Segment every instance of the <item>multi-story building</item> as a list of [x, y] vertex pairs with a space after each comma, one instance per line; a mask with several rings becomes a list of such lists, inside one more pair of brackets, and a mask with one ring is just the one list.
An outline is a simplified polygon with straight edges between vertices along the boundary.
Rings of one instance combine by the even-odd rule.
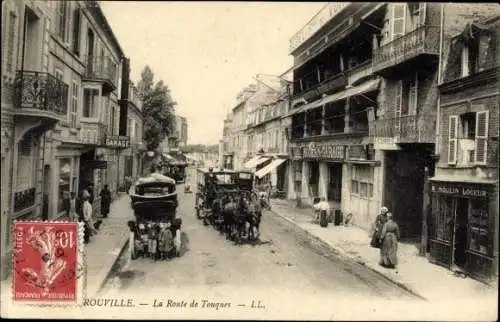
[[234, 169], [240, 169], [244, 168], [244, 164], [248, 158], [247, 149], [247, 137], [245, 134], [245, 130], [247, 126], [247, 120], [250, 108], [250, 104], [247, 104], [248, 99], [254, 95], [257, 91], [257, 87], [255, 84], [251, 84], [237, 95], [237, 105], [232, 110], [231, 134], [232, 138], [231, 147], [234, 153], [233, 158], [233, 165]]
[[146, 149], [142, 139], [143, 135], [143, 123], [142, 102], [140, 98], [138, 89], [130, 79], [130, 60], [126, 58], [123, 62], [122, 75], [120, 107], [122, 111], [127, 111], [127, 113], [122, 113], [120, 120], [120, 135], [130, 136], [130, 147], [123, 151], [123, 170], [120, 172], [123, 177], [135, 178], [140, 175], [144, 174], [144, 170], [150, 169], [143, 169], [142, 164], [143, 156]]
[[174, 127], [172, 133], [166, 138], [164, 140], [161, 145], [164, 152], [167, 152], [173, 149], [175, 150], [186, 146], [187, 144], [188, 127], [186, 118], [178, 115], [174, 115]]
[[291, 118], [290, 125], [287, 130], [290, 141], [290, 153], [292, 169], [289, 174], [288, 198], [298, 198], [303, 204], [312, 204], [317, 197], [326, 198], [334, 210], [341, 210], [345, 213], [352, 213], [357, 225], [367, 228], [375, 217], [381, 204], [381, 191], [375, 188], [375, 180], [383, 181], [381, 167], [374, 154], [372, 141], [369, 136], [369, 124], [377, 109], [377, 98], [380, 81], [372, 71], [373, 45], [378, 42], [377, 34], [384, 24], [386, 5], [378, 3], [328, 3], [311, 21], [290, 39], [291, 53], [294, 57], [292, 107], [287, 117]]
[[429, 227], [430, 260], [449, 268], [458, 268], [480, 279], [487, 281], [498, 275], [498, 150], [498, 139], [500, 71], [500, 46], [498, 41], [500, 34], [500, 12], [495, 18], [481, 21], [472, 21], [452, 39], [448, 48], [442, 81], [440, 85], [439, 126], [438, 131], [441, 142], [438, 152], [439, 158], [434, 176], [431, 180], [430, 187], [432, 210], [430, 214]]
[[94, 185], [94, 211], [99, 212], [99, 200], [98, 193], [104, 182], [108, 183], [112, 191], [116, 191], [119, 178], [116, 164], [120, 150], [128, 145], [128, 137], [118, 136], [118, 120], [120, 111], [118, 107], [119, 73], [123, 53], [97, 1], [25, 1], [2, 1], [2, 71], [2, 178], [8, 178], [2, 182], [2, 263], [8, 262], [4, 257], [10, 244], [10, 223], [16, 219], [61, 219], [65, 214], [64, 201], [73, 191], [78, 193], [90, 183]]
[[250, 134], [249, 152], [252, 158], [245, 165], [251, 169], [255, 165], [256, 170], [255, 175], [261, 183], [270, 182], [275, 190], [281, 193], [282, 197], [286, 195], [288, 183], [288, 178], [287, 174], [288, 146], [282, 117], [288, 112], [290, 85], [285, 81], [281, 80], [278, 90], [274, 90], [267, 94], [266, 101], [255, 107], [250, 113], [249, 118], [250, 122], [245, 133]]
[[233, 161], [234, 152], [231, 148], [232, 138], [231, 134], [232, 120], [232, 113], [228, 113], [224, 119], [223, 128], [222, 138], [220, 142], [219, 149], [219, 168], [232, 169], [234, 168]]
[[420, 237], [422, 230], [425, 168], [433, 175], [435, 159], [436, 111], [438, 103], [438, 81], [441, 54], [447, 51], [447, 46], [453, 33], [462, 29], [468, 20], [498, 11], [498, 4], [371, 3], [330, 3], [291, 39], [292, 53], [295, 57], [294, 76], [294, 97], [290, 132], [292, 140], [292, 158], [297, 160], [294, 173], [295, 190], [306, 203], [314, 197], [326, 197], [336, 209], [352, 214], [356, 225], [369, 229], [381, 205], [387, 206], [400, 226], [402, 238]]

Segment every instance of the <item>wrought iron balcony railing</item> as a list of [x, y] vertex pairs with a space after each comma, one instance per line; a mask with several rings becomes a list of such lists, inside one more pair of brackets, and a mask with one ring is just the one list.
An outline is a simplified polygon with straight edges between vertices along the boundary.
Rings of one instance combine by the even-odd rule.
[[99, 79], [109, 81], [116, 86], [117, 82], [117, 75], [118, 69], [117, 65], [113, 62], [111, 58], [107, 56], [87, 56], [87, 64], [85, 73], [85, 77], [93, 79]]
[[380, 119], [373, 122], [370, 127], [370, 137], [387, 137], [394, 138], [396, 143], [435, 143], [435, 131], [436, 115], [408, 115], [395, 118]]
[[405, 61], [413, 58], [419, 55], [424, 54], [439, 55], [439, 27], [424, 25], [382, 46], [374, 51], [373, 64], [374, 71], [379, 71], [383, 69], [397, 65]]
[[18, 212], [34, 205], [35, 201], [35, 195], [36, 189], [34, 188], [30, 188], [22, 191], [16, 192], [14, 194], [14, 212]]
[[48, 73], [45, 73], [33, 71], [18, 71], [15, 85], [14, 100], [15, 108], [19, 110], [26, 109], [32, 109], [54, 113], [57, 115], [67, 115], [68, 99], [68, 85]]
[[321, 97], [322, 94], [336, 90], [340, 90], [346, 87], [348, 82], [347, 76], [343, 73], [339, 73], [321, 82], [302, 92], [295, 94], [293, 100], [293, 105], [297, 101], [303, 99], [309, 102], [317, 98]]

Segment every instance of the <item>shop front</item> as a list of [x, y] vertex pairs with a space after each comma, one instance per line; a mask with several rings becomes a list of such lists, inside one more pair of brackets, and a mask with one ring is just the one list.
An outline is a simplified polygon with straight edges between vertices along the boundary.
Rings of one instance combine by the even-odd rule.
[[431, 179], [431, 189], [432, 210], [429, 225], [430, 261], [453, 270], [463, 271], [479, 280], [487, 282], [491, 277], [497, 274], [497, 265], [498, 265], [496, 240], [498, 239], [498, 226], [496, 222], [498, 211], [497, 195], [495, 195], [495, 187], [494, 183], [460, 182], [442, 181]]

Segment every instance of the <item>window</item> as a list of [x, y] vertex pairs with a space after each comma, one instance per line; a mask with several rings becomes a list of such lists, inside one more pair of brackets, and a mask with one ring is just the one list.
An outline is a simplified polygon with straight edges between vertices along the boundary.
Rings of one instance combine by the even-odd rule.
[[477, 40], [472, 40], [466, 44], [462, 50], [461, 55], [461, 77], [466, 77], [473, 74], [478, 73], [479, 43]]
[[79, 93], [79, 86], [76, 80], [73, 80], [72, 87], [70, 115], [70, 125], [72, 128], [76, 128], [78, 115], [78, 111]]
[[488, 256], [490, 255], [489, 224], [488, 207], [488, 203], [481, 200], [470, 199], [469, 204], [469, 242], [468, 249]]
[[36, 170], [35, 161], [35, 145], [33, 141], [33, 136], [28, 132], [18, 144], [18, 158], [17, 179], [15, 191], [17, 192], [24, 191], [31, 188], [35, 187], [35, 176]]
[[59, 80], [62, 81], [64, 80], [64, 72], [60, 69], [56, 68], [54, 72], [54, 77]]
[[[489, 115], [488, 110], [475, 113], [465, 113], [459, 116], [453, 115], [449, 117], [448, 144], [448, 164], [457, 164], [458, 143], [460, 139], [460, 142], [461, 157], [468, 162], [474, 162], [477, 164], [487, 164], [487, 149], [488, 137]], [[469, 142], [473, 140], [473, 145]]]
[[405, 31], [405, 24], [406, 8], [406, 4], [404, 3], [395, 3], [391, 5], [393, 6], [392, 14], [392, 25], [391, 34], [392, 38], [390, 39], [394, 40], [404, 35]]
[[100, 94], [98, 89], [88, 88], [84, 88], [83, 112], [83, 117], [86, 118], [96, 118], [98, 117], [97, 113], [99, 105], [99, 100]]
[[461, 128], [461, 138], [468, 139], [474, 139], [475, 137], [476, 114], [477, 113], [466, 113], [461, 115], [460, 114]]
[[351, 190], [353, 194], [361, 197], [368, 198], [372, 198], [373, 196], [374, 167], [367, 165], [362, 165], [356, 164], [352, 166], [351, 181]]
[[59, 1], [58, 12], [58, 35], [61, 39], [64, 42], [68, 41], [68, 32], [67, 28], [68, 22], [68, 16], [69, 2], [67, 1], [61, 1], [60, 3]]
[[17, 21], [17, 17], [15, 13], [11, 11], [8, 16], [9, 17], [8, 32], [7, 37], [8, 37], [6, 54], [5, 58], [6, 73], [11, 73], [15, 71], [15, 50]]
[[433, 237], [437, 240], [449, 242], [452, 240], [452, 236], [454, 216], [455, 210], [456, 200], [452, 196], [438, 195], [433, 196], [432, 208], [433, 206], [434, 228], [435, 226]]
[[108, 133], [111, 135], [114, 135], [115, 133], [115, 121], [116, 115], [115, 106], [110, 106], [110, 110], [109, 127]]
[[65, 206], [65, 202], [70, 196], [70, 187], [72, 170], [71, 162], [71, 158], [60, 158], [59, 161], [59, 179], [58, 190], [59, 188], [58, 195], [58, 213], [65, 211], [64, 206]]
[[330, 163], [328, 167], [330, 168], [328, 170], [329, 176], [327, 192], [328, 200], [336, 202], [341, 202], [342, 179], [342, 164], [338, 163]]
[[74, 10], [73, 17], [73, 25], [72, 46], [72, 52], [79, 56], [80, 50], [80, 36], [81, 24], [80, 19], [81, 15], [79, 7]]

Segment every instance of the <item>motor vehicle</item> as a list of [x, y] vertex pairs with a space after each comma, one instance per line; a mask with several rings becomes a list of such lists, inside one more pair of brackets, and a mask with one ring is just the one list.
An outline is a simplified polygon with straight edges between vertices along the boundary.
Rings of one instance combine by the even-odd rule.
[[130, 230], [130, 249], [131, 259], [135, 259], [139, 256], [145, 257], [149, 257], [155, 260], [162, 258], [180, 255], [181, 243], [181, 232], [182, 220], [181, 213], [177, 210], [178, 204], [176, 185], [175, 180], [159, 173], [153, 173], [148, 176], [138, 179], [130, 189], [131, 204], [136, 219], [128, 222]]

